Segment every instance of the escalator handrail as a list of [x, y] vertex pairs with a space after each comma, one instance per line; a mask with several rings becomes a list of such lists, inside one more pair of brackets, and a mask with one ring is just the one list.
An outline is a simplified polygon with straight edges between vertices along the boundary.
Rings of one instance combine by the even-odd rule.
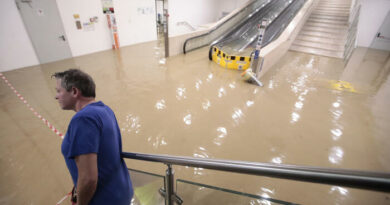
[[[229, 32], [230, 33], [225, 35], [225, 36], [229, 36], [230, 34], [235, 32], [237, 29], [239, 27], [244, 24], [246, 24], [247, 21], [251, 19], [249, 18], [255, 17], [251, 15], [251, 17], [246, 19], [245, 18], [245, 22], [244, 20], [243, 23], [237, 26]], [[225, 37], [224, 37], [222, 38], [221, 38], [217, 41], [212, 42], [212, 45], [211, 43], [210, 48], [215, 45], [220, 43], [223, 42]], [[288, 7], [287, 5], [286, 9]], [[224, 40], [229, 40], [227, 39], [226, 39]], [[270, 25], [272, 22], [269, 24]], [[255, 40], [257, 40], [256, 38]]]
[[[253, 1], [240, 11], [230, 17], [225, 21], [223, 23], [219, 24], [212, 29], [206, 33], [196, 36], [186, 39], [183, 46], [183, 53], [185, 54], [187, 52], [186, 49], [187, 42], [196, 38], [198, 38], [209, 35], [210, 34], [219, 28], [223, 25], [231, 20], [239, 14], [244, 10], [255, 3], [256, 3], [256, 0], [253, 0]], [[251, 13], [243, 20], [241, 21], [245, 21], [249, 18], [255, 13], [257, 12], [256, 9], [255, 11]], [[194, 49], [188, 50], [190, 51], [196, 49], [195, 47]], [[269, 3], [273, 2], [271, 1], [267, 2]]]
[[[285, 13], [293, 4], [296, 0], [292, 0], [294, 1], [291, 1], [289, 5], [284, 8], [283, 11], [280, 12], [277, 17], [276, 17], [270, 22], [269, 23], [267, 27], [271, 25], [273, 23]], [[278, 34], [273, 36], [274, 37], [269, 40], [271, 41], [264, 42], [262, 45], [262, 47], [264, 47], [268, 45], [270, 43], [275, 40], [284, 32], [281, 32], [279, 30]], [[212, 47], [221, 42], [217, 42], [215, 43], [214, 43], [210, 45], [210, 49], [212, 49]], [[255, 39], [250, 43], [251, 45], [253, 42], [253, 41], [257, 41], [257, 38], [253, 38]], [[252, 53], [255, 51], [252, 51], [250, 56], [252, 56]], [[284, 27], [283, 31], [285, 29]], [[306, 1], [308, 0], [303, 0]]]

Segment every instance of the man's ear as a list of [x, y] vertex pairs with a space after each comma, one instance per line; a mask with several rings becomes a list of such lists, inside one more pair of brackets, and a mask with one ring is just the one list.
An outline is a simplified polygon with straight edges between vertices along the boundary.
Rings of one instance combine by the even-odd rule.
[[72, 87], [71, 92], [74, 97], [76, 97], [80, 94], [80, 90], [75, 87]]

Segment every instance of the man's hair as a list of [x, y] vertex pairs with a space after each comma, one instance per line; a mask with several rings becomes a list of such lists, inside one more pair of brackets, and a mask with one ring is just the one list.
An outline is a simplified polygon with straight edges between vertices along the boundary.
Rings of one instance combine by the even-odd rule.
[[72, 88], [73, 87], [78, 88], [81, 92], [82, 96], [87, 97], [94, 97], [96, 96], [95, 91], [95, 84], [93, 80], [90, 75], [78, 69], [71, 69], [61, 72], [56, 72], [51, 76], [57, 79], [61, 79], [61, 86], [67, 90], [69, 92]]

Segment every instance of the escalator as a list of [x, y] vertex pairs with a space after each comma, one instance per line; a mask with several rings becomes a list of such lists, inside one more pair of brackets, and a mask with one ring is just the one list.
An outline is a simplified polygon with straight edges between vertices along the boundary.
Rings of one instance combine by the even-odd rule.
[[244, 70], [248, 68], [251, 60], [251, 56], [256, 45], [258, 34], [258, 25], [263, 19], [267, 19], [269, 23], [263, 38], [262, 48], [267, 45], [279, 37], [294, 17], [305, 4], [306, 0], [254, 0], [235, 15], [216, 28], [205, 34], [188, 39], [186, 41], [183, 48], [184, 53], [189, 51], [206, 45], [210, 45], [209, 54], [209, 58], [224, 67], [232, 69]]

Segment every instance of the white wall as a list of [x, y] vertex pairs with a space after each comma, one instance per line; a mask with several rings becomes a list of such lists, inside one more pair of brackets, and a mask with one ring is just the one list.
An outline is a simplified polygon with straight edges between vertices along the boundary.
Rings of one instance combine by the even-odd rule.
[[156, 21], [155, 0], [115, 0], [114, 5], [116, 16], [117, 23], [118, 27], [118, 32], [121, 46], [125, 46], [133, 44], [156, 40], [157, 40]]
[[0, 24], [2, 28], [0, 30], [0, 72], [28, 66], [40, 64], [36, 55], [31, 42], [28, 35], [26, 31], [21, 17], [18, 11], [14, 0], [1, 0], [0, 7], [3, 10], [0, 13]]
[[[106, 16], [103, 14], [102, 9], [101, 0], [57, 0], [58, 8], [63, 22], [64, 28], [68, 38], [69, 45], [71, 49], [73, 56], [78, 56], [96, 52], [111, 49], [112, 47], [110, 32], [108, 26]], [[93, 25], [94, 29], [89, 31], [84, 30], [84, 28], [79, 31], [76, 27], [75, 20], [72, 14], [79, 14], [80, 18], [82, 24], [89, 21], [90, 18], [97, 16], [99, 21]]]
[[205, 24], [212, 23], [218, 20], [218, 12], [216, 12], [218, 5], [218, 1], [216, 0], [168, 0], [169, 20], [169, 36], [174, 36], [190, 32], [192, 31], [188, 27], [181, 25], [177, 25], [178, 22], [186, 21], [191, 25], [196, 28], [197, 27]]
[[227, 12], [229, 13], [236, 9], [240, 7], [244, 4], [248, 2], [250, 0], [216, 0], [219, 6], [218, 7], [216, 11], [218, 15], [217, 14], [218, 19], [222, 18], [223, 16], [221, 15], [225, 12]]
[[365, 47], [370, 47], [371, 44], [377, 32], [382, 24], [386, 16], [390, 9], [390, 0], [362, 0], [361, 11], [359, 18], [358, 29], [357, 42], [358, 46]]

